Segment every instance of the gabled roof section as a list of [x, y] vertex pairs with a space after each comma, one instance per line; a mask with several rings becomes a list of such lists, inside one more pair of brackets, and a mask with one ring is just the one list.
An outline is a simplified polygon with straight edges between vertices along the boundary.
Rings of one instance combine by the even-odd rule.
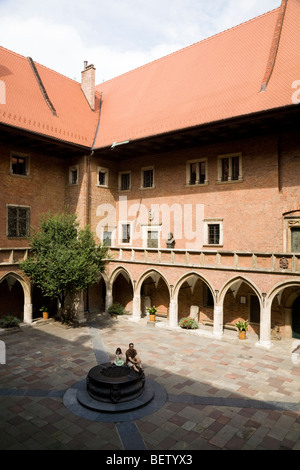
[[[275, 108], [292, 105], [292, 83], [300, 77], [299, 45], [300, 41], [300, 0], [294, 0], [283, 0], [283, 4], [278, 8], [247, 22], [144, 66], [97, 86], [97, 90], [103, 93], [103, 102], [101, 126], [96, 143], [96, 148], [110, 146], [115, 142], [134, 140], [219, 121]], [[277, 41], [272, 72], [268, 78], [268, 85], [262, 93], [261, 88], [274, 45], [275, 37], [278, 32], [278, 24], [280, 24], [280, 36]]]
[[31, 58], [27, 58], [0, 47], [0, 80], [5, 84], [5, 104], [0, 104], [0, 122], [12, 126], [38, 134], [70, 143], [90, 148], [95, 135], [98, 119], [99, 99], [96, 112], [91, 111], [79, 83], [61, 75], [35, 62]]
[[282, 0], [281, 6], [263, 15], [106, 82], [96, 87], [96, 106], [93, 112], [85, 97], [80, 84], [24, 57], [0, 47], [0, 123], [91, 149], [109, 148], [115, 143], [137, 140], [253, 114], [278, 108], [297, 106], [293, 101], [293, 83], [300, 79], [300, 0]]

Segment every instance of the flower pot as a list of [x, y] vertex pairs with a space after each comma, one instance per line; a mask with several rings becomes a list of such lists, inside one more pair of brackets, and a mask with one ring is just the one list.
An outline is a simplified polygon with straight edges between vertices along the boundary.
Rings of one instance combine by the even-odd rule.
[[150, 314], [149, 317], [150, 322], [155, 322], [156, 318], [156, 315], [154, 314]]
[[43, 312], [42, 316], [43, 314], [43, 319], [48, 319], [49, 315], [48, 316], [48, 312]]
[[245, 340], [246, 338], [246, 331], [244, 330], [240, 331], [239, 332], [239, 339], [241, 340]]

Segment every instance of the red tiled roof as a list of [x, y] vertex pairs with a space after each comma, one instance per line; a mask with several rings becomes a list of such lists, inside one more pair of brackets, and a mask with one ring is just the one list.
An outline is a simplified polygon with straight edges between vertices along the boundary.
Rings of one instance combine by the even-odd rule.
[[80, 84], [53, 71], [41, 65], [34, 63], [48, 96], [56, 111], [57, 116], [53, 115], [45, 100], [28, 59], [22, 56], [0, 47], [0, 78], [5, 84], [6, 105], [0, 104], [0, 122], [36, 133], [79, 145], [90, 147], [96, 130], [97, 120], [97, 113], [92, 112], [81, 89]]
[[[48, 96], [58, 116], [53, 115], [39, 88], [28, 59], [0, 47], [0, 79], [6, 83], [6, 104], [0, 104], [0, 122], [80, 145], [91, 147], [94, 140], [98, 122], [100, 92], [103, 97], [100, 126], [95, 143], [95, 148], [110, 146], [115, 142], [138, 139], [182, 129], [285, 106], [292, 106], [293, 82], [300, 79], [300, 0], [283, 0], [281, 7], [207, 39], [97, 86], [96, 91], [98, 97], [96, 112], [91, 111], [79, 84], [39, 64], [35, 64]], [[268, 83], [264, 92], [260, 90], [267, 76]]]
[[300, 0], [288, 0], [275, 66], [265, 92], [260, 92], [269, 59], [278, 17], [281, 12], [281, 7], [231, 29], [214, 36], [98, 86], [97, 90], [103, 93], [103, 107], [100, 130], [95, 147], [104, 147], [116, 142], [137, 139], [243, 115], [292, 104], [292, 83], [300, 77], [299, 45], [300, 41]]

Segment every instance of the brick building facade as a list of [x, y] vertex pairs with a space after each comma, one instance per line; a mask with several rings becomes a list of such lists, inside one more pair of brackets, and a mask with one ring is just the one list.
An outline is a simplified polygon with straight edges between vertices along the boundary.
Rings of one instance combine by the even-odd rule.
[[212, 334], [221, 338], [224, 328], [240, 319], [248, 319], [262, 346], [270, 347], [272, 330], [276, 330], [284, 337], [300, 337], [300, 151], [299, 116], [300, 60], [296, 45], [300, 35], [300, 0], [283, 0], [280, 8], [96, 87], [94, 66], [85, 64], [80, 85], [32, 61], [4, 49], [0, 49], [0, 79], [5, 85], [5, 100], [0, 101], [0, 172], [2, 184], [0, 200], [0, 315], [12, 313], [29, 322], [37, 315], [43, 299], [23, 276], [18, 267], [18, 261], [28, 255], [26, 235], [30, 224], [36, 227], [41, 213], [61, 211], [67, 206], [76, 213], [81, 224], [89, 224], [98, 241], [106, 241], [111, 247], [112, 256], [102, 280], [82, 295], [78, 313], [103, 310], [113, 302], [121, 302], [137, 322], [148, 305], [156, 305], [171, 327], [194, 311], [200, 324], [212, 326]]

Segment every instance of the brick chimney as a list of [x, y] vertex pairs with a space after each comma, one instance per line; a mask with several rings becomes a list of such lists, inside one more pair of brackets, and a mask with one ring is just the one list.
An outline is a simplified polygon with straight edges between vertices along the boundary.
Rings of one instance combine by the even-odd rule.
[[88, 61], [84, 61], [84, 69], [81, 74], [81, 88], [92, 110], [96, 109], [95, 108], [95, 69], [94, 65], [88, 65]]

